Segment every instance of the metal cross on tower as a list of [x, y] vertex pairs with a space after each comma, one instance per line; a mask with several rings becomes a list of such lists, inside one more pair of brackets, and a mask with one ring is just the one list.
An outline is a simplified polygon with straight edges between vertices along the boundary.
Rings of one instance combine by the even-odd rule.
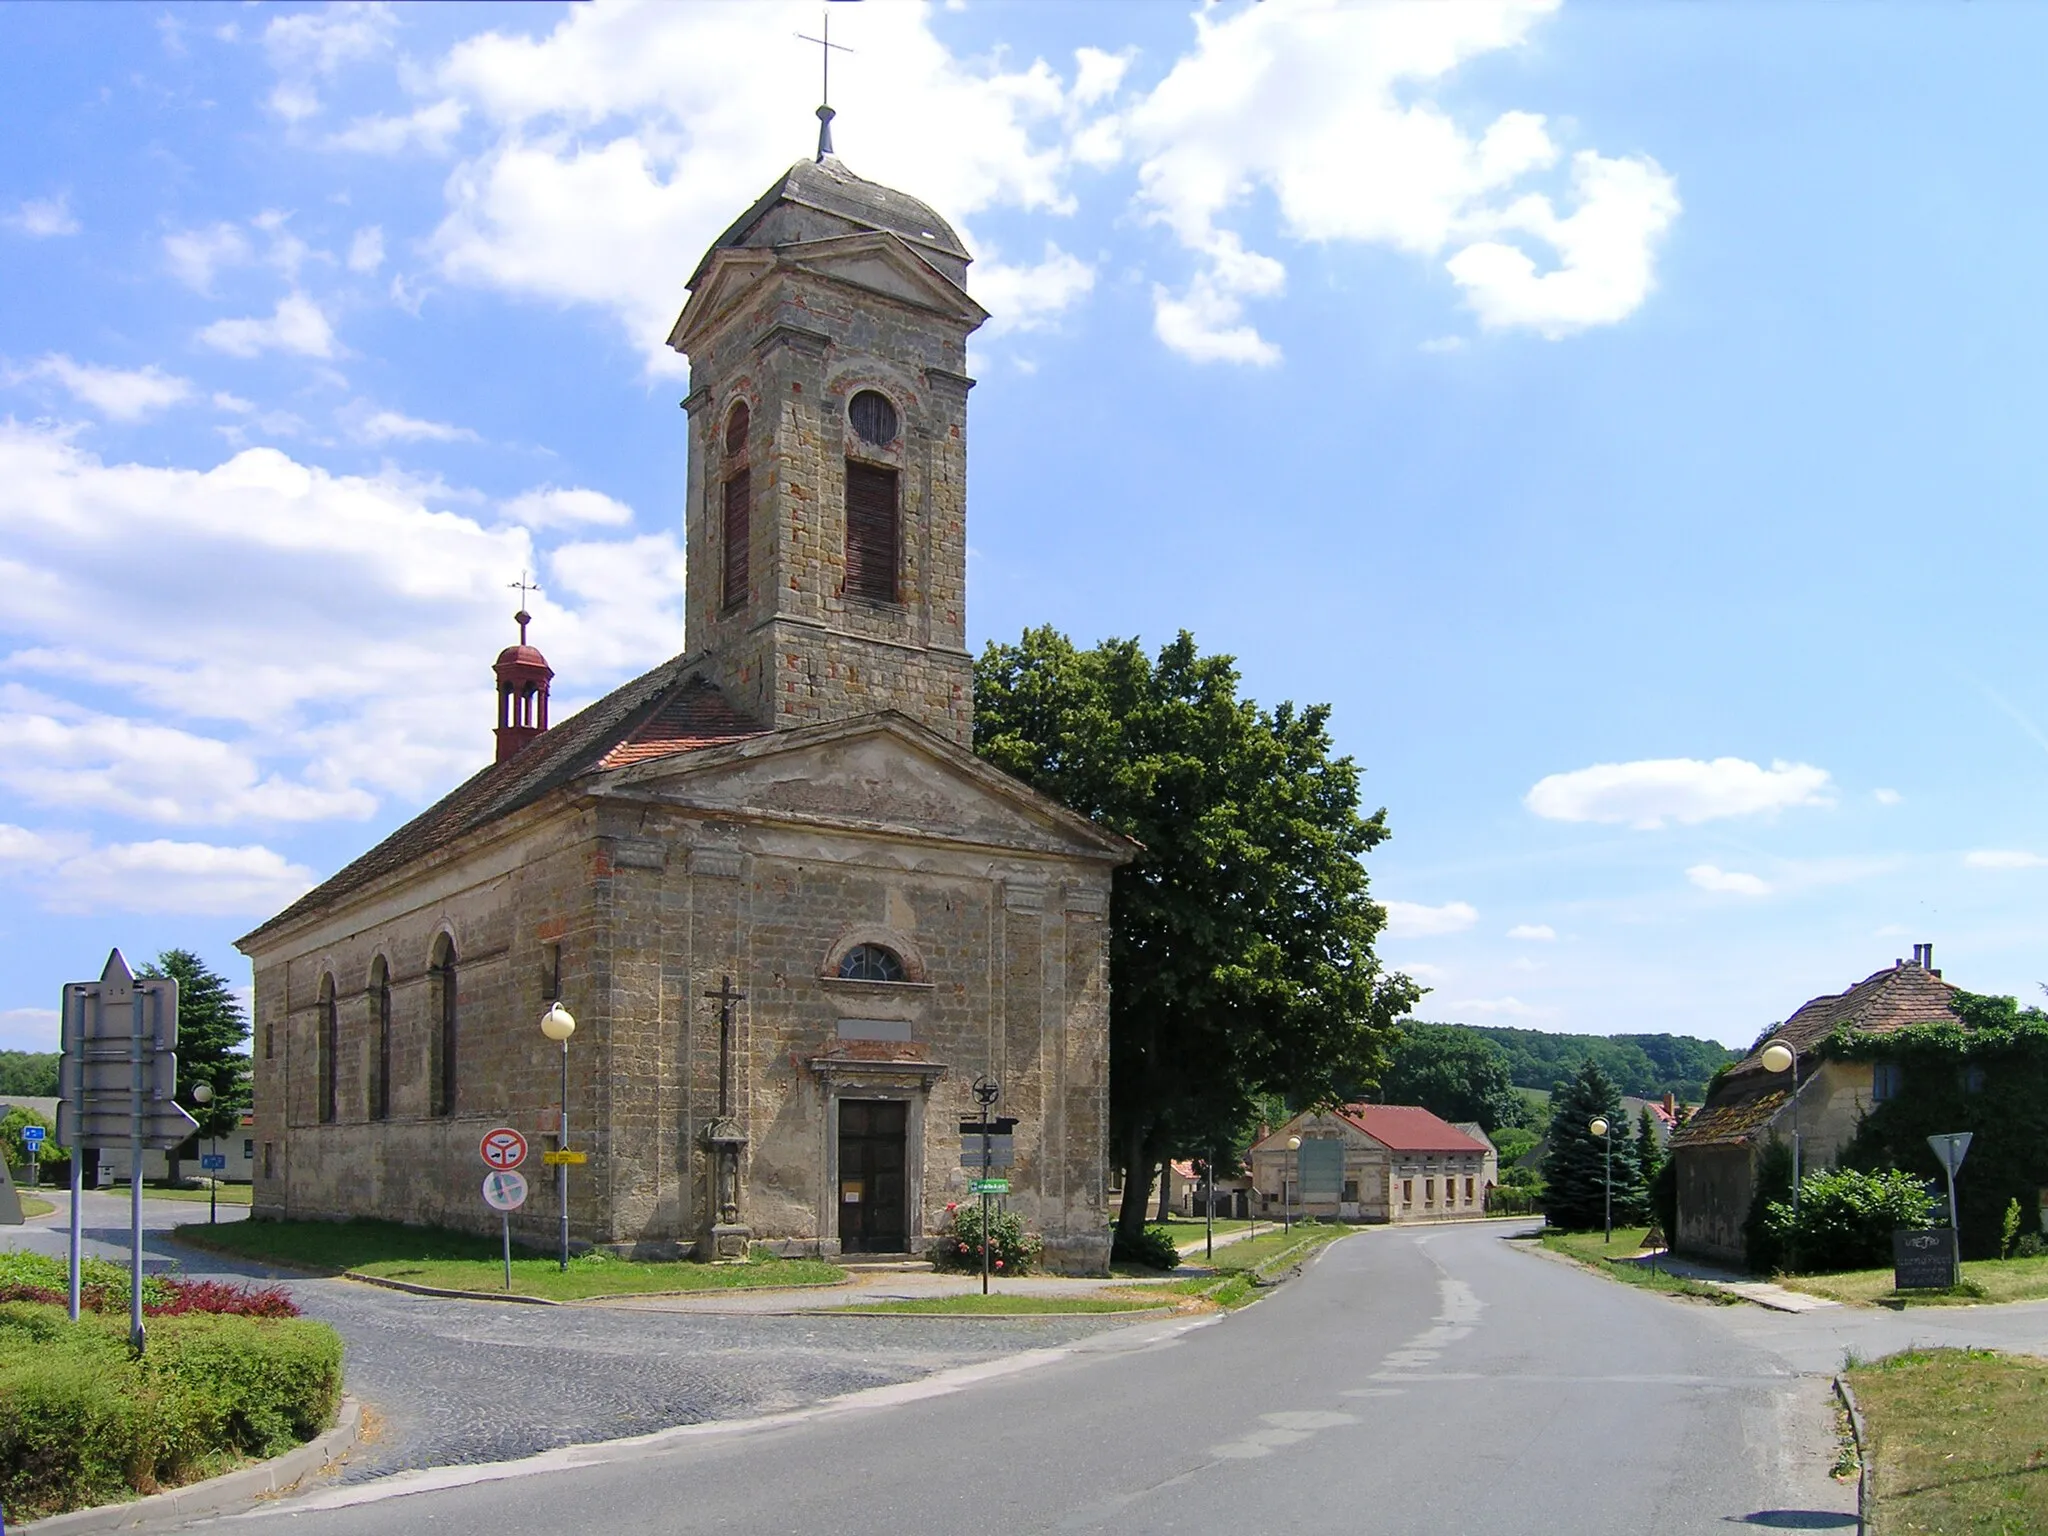
[[821, 103], [816, 112], [820, 124], [817, 159], [821, 162], [833, 153], [830, 125], [835, 114], [829, 103], [829, 52], [836, 50], [850, 53], [854, 51], [844, 45], [831, 42], [829, 34], [829, 9], [822, 14], [822, 37], [813, 37], [807, 34], [796, 34], [800, 39], [820, 45], [822, 66]]
[[526, 572], [522, 570], [519, 580], [507, 586], [512, 589], [518, 590], [521, 594], [520, 609], [515, 619], [520, 629], [520, 644], [525, 645], [527, 638], [527, 626], [531, 619], [526, 607], [526, 598], [529, 593], [536, 593], [543, 590], [530, 581]]

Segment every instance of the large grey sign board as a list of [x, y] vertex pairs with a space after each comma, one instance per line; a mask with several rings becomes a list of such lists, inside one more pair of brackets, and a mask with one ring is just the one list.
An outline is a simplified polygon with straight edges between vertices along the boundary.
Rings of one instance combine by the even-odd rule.
[[1958, 1283], [1959, 1269], [1955, 1231], [1951, 1226], [1914, 1231], [1894, 1232], [1895, 1289], [1945, 1289]]
[[135, 978], [118, 950], [111, 953], [100, 981], [66, 984], [63, 993], [57, 1142], [68, 1148], [131, 1145], [135, 1130], [136, 1090], [140, 1076], [141, 1140], [145, 1147], [169, 1151], [197, 1131], [197, 1124], [175, 1100], [178, 987], [174, 978]]

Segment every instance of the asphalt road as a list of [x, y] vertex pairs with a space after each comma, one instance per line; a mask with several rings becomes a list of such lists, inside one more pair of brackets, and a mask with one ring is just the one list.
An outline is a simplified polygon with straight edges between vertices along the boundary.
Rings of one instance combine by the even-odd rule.
[[799, 1414], [782, 1423], [666, 1435], [499, 1468], [471, 1468], [313, 1493], [234, 1522], [239, 1533], [490, 1536], [536, 1533], [834, 1532], [836, 1536], [953, 1530], [1243, 1533], [1324, 1529], [1392, 1533], [1620, 1533], [1853, 1528], [1853, 1491], [1827, 1478], [1834, 1427], [1824, 1376], [1800, 1374], [1768, 1332], [1748, 1334], [1721, 1310], [1632, 1291], [1508, 1241], [1499, 1225], [1368, 1231], [1338, 1243], [1302, 1278], [1251, 1309], [1205, 1326], [1138, 1325], [1044, 1356], [898, 1388], [888, 1401]]
[[[673, 1426], [759, 1416], [1087, 1337], [1118, 1326], [1115, 1318], [832, 1318], [711, 1316], [604, 1307], [555, 1308], [417, 1297], [349, 1281], [292, 1276], [258, 1265], [171, 1245], [171, 1226], [206, 1219], [206, 1206], [145, 1199], [145, 1268], [233, 1278], [278, 1278], [308, 1315], [331, 1323], [344, 1337], [346, 1388], [372, 1408], [374, 1432], [340, 1473], [343, 1483], [365, 1483], [401, 1471], [504, 1461], [560, 1447], [641, 1435]], [[126, 1194], [86, 1194], [86, 1252], [123, 1261], [127, 1252], [129, 1208]], [[63, 1254], [68, 1218], [61, 1210], [0, 1238], [48, 1253]], [[236, 1206], [224, 1219], [246, 1219], [246, 1209]]]

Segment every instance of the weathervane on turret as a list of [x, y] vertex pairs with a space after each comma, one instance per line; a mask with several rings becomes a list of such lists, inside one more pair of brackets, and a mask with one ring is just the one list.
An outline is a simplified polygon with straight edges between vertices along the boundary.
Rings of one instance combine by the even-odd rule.
[[844, 45], [831, 42], [829, 35], [829, 9], [822, 14], [822, 37], [813, 37], [807, 34], [795, 34], [802, 40], [818, 44], [821, 49], [822, 68], [821, 103], [815, 112], [820, 125], [816, 160], [821, 162], [834, 153], [831, 136], [831, 123], [835, 114], [829, 103], [829, 52], [836, 50], [850, 53], [854, 51]]

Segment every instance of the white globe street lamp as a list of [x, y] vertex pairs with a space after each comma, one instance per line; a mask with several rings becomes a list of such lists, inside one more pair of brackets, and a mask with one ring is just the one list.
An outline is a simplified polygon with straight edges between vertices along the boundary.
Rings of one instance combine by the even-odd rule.
[[[206, 1169], [209, 1176], [209, 1224], [217, 1224], [217, 1195], [219, 1169]], [[210, 1084], [202, 1081], [193, 1086], [192, 1098], [195, 1104], [203, 1108], [211, 1103], [215, 1096]], [[209, 1145], [217, 1156], [217, 1136], [209, 1136]]]
[[[569, 1042], [577, 1027], [574, 1016], [557, 1000], [540, 1020], [540, 1028], [545, 1038], [562, 1046], [560, 1117], [558, 1127], [558, 1150], [569, 1151], [568, 1089], [568, 1056]], [[560, 1213], [560, 1269], [566, 1273], [569, 1250], [568, 1163], [564, 1161], [558, 1164], [558, 1205]]]
[[1298, 1186], [1298, 1153], [1302, 1143], [1298, 1135], [1288, 1137], [1287, 1145], [1290, 1155], [1289, 1161], [1283, 1174], [1283, 1232], [1291, 1232], [1290, 1180], [1288, 1173], [1293, 1175], [1292, 1182]]
[[1762, 1066], [1769, 1074], [1790, 1073], [1792, 1118], [1792, 1201], [1795, 1218], [1795, 1231], [1800, 1202], [1800, 1185], [1802, 1177], [1802, 1152], [1799, 1116], [1798, 1054], [1795, 1045], [1782, 1037], [1777, 1037], [1767, 1042], [1759, 1053]]
[[1589, 1124], [1589, 1132], [1603, 1141], [1604, 1167], [1605, 1242], [1611, 1245], [1612, 1233], [1612, 1141], [1609, 1121], [1603, 1116], [1596, 1116]]

